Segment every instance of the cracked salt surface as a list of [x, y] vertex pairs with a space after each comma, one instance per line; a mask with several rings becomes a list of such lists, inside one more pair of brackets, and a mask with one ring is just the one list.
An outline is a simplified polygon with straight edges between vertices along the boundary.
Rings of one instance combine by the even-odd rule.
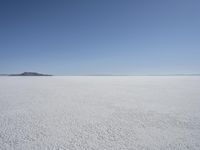
[[105, 77], [101, 76], [97, 76], [71, 77], [67, 77], [0, 77], [0, 150], [55, 150], [59, 149], [74, 150], [94, 150], [98, 149], [113, 150], [132, 149], [141, 150], [169, 150], [174, 149], [189, 150], [200, 150], [200, 76], [132, 76], [109, 76]]

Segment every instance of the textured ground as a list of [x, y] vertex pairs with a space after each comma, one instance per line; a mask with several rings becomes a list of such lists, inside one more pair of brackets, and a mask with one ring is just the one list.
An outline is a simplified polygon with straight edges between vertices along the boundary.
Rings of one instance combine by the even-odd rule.
[[88, 77], [0, 77], [0, 150], [56, 150], [60, 149], [73, 150], [120, 150], [124, 149], [137, 150], [188, 150], [200, 150], [200, 77], [196, 76], [157, 76], [111, 77], [94, 77]]

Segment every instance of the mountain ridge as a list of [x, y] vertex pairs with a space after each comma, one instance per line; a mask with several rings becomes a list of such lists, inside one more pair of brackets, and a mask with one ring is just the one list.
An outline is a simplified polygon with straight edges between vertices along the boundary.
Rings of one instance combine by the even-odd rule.
[[22, 72], [24, 73], [16, 74], [0, 74], [0, 76], [53, 76], [49, 74], [45, 74], [34, 72]]

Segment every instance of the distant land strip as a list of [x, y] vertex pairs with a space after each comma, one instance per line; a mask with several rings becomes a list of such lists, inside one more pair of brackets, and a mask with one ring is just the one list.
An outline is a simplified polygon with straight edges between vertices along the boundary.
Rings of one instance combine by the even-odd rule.
[[24, 73], [16, 74], [0, 74], [0, 76], [53, 76], [48, 74], [43, 74], [35, 72], [22, 72]]
[[[82, 74], [78, 75], [74, 74], [70, 74], [66, 75], [55, 75], [58, 76], [200, 76], [200, 74]], [[16, 74], [0, 74], [0, 76], [54, 76], [49, 74], [45, 74], [34, 72], [22, 72], [24, 73]]]

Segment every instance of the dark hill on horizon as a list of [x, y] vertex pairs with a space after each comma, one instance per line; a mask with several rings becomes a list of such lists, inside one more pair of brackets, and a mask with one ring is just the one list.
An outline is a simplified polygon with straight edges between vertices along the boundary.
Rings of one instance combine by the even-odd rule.
[[7, 76], [53, 76], [48, 74], [43, 74], [35, 72], [24, 72], [20, 74], [10, 74]]

